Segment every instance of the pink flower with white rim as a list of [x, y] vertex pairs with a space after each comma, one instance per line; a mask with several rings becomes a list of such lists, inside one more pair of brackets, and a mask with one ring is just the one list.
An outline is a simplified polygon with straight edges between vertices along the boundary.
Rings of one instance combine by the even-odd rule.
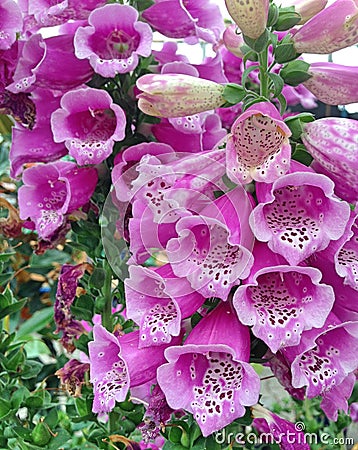
[[290, 163], [291, 151], [291, 147], [288, 139], [291, 134], [290, 130], [284, 122], [275, 107], [270, 102], [262, 102], [253, 105], [240, 115], [233, 124], [231, 130], [227, 143], [226, 150], [227, 172], [229, 177], [233, 182], [238, 183], [246, 184], [252, 181], [272, 182], [288, 171]]
[[150, 26], [142, 22], [138, 21], [138, 12], [129, 5], [109, 4], [94, 10], [90, 15], [88, 19], [89, 26], [78, 28], [75, 35], [74, 42], [76, 56], [80, 59], [88, 59], [95, 72], [105, 77], [113, 77], [119, 73], [128, 73], [137, 67], [140, 55], [146, 57], [151, 54], [152, 32]]
[[141, 77], [137, 80], [137, 87], [143, 92], [138, 95], [138, 107], [145, 113], [149, 115], [168, 118], [189, 116], [197, 113], [214, 109], [223, 105], [225, 101], [223, 94], [225, 87], [223, 85], [207, 80], [184, 74], [173, 74], [148, 74]]
[[333, 192], [334, 184], [328, 177], [319, 174], [307, 172], [295, 172], [283, 176], [274, 182], [265, 203], [260, 203], [253, 211], [250, 217], [250, 225], [257, 239], [268, 243], [269, 249], [281, 255], [292, 265], [296, 265], [317, 251], [324, 250], [329, 244], [331, 240], [338, 240], [343, 234], [350, 215], [350, 209], [349, 204], [335, 197]]
[[308, 73], [311, 77], [302, 84], [321, 101], [330, 105], [344, 105], [358, 102], [358, 79], [357, 74], [358, 68], [355, 66], [345, 66], [327, 62], [319, 62], [311, 64], [308, 70]]
[[356, 0], [337, 0], [316, 15], [310, 20], [296, 31], [292, 38], [294, 43], [295, 50], [300, 53], [328, 54], [353, 45], [358, 42], [358, 4]]
[[65, 145], [69, 150], [69, 154], [75, 158], [78, 164], [82, 165], [91, 164], [97, 164], [103, 161], [112, 153], [114, 142], [123, 140], [125, 136], [126, 117], [122, 108], [113, 102], [111, 97], [106, 91], [92, 88], [83, 88], [71, 91], [64, 94], [61, 100], [61, 108], [56, 110], [51, 117], [51, 125], [55, 142], [61, 142], [65, 141]]

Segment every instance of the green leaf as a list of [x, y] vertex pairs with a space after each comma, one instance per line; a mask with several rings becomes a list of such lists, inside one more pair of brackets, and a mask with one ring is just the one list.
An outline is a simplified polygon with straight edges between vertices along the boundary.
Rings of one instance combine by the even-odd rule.
[[22, 379], [30, 379], [35, 377], [39, 374], [43, 367], [43, 364], [39, 362], [32, 360], [27, 360], [20, 375]]
[[271, 27], [275, 25], [278, 19], [279, 15], [279, 11], [278, 7], [274, 3], [270, 3], [268, 16], [267, 25], [269, 27]]
[[301, 19], [301, 15], [297, 12], [295, 10], [294, 6], [291, 6], [287, 7], [283, 7], [279, 8], [279, 15], [275, 25], [274, 28], [277, 31], [285, 31], [290, 29], [294, 26], [299, 23]]
[[249, 38], [248, 36], [243, 35], [244, 40], [246, 44], [256, 52], [259, 53], [261, 52], [269, 45], [270, 41], [270, 34], [266, 28], [265, 30], [261, 36], [260, 36], [256, 39]]
[[208, 436], [210, 437], [206, 438], [205, 445], [205, 449], [208, 450], [221, 450], [221, 445], [217, 442], [215, 440], [213, 436]]
[[37, 268], [42, 268], [53, 267], [54, 263], [65, 264], [71, 260], [71, 256], [63, 251], [55, 250], [48, 250], [43, 254], [39, 255], [33, 254], [30, 260], [30, 264], [32, 269]]
[[[27, 301], [27, 299], [24, 299], [7, 306], [4, 308], [0, 307], [0, 320], [7, 316], [15, 313], [21, 310], [25, 305]], [[0, 302], [1, 304], [1, 300], [0, 298]], [[0, 296], [1, 298], [1, 294]]]
[[38, 339], [34, 339], [34, 340], [26, 342], [24, 346], [28, 359], [35, 358], [39, 356], [40, 354], [43, 355], [50, 355], [51, 353], [49, 349], [46, 344], [42, 341]]
[[105, 281], [106, 275], [105, 270], [101, 268], [95, 268], [89, 280], [89, 285], [94, 287], [98, 289], [101, 289], [103, 286]]
[[233, 105], [234, 105], [242, 101], [246, 93], [244, 87], [237, 84], [231, 83], [227, 84], [226, 84], [224, 89], [223, 96], [227, 102], [228, 102]]
[[297, 161], [307, 166], [309, 166], [313, 160], [313, 158], [306, 150], [302, 148], [304, 146], [297, 146], [296, 150], [293, 155], [292, 158]]
[[243, 111], [247, 110], [248, 108], [256, 103], [263, 102], [267, 102], [267, 100], [265, 97], [261, 96], [258, 96], [254, 98], [250, 98], [250, 100], [248, 101], [245, 100], [245, 102], [243, 106]]
[[276, 97], [281, 93], [284, 86], [284, 82], [282, 78], [277, 74], [271, 72], [268, 74], [270, 79], [273, 83], [274, 89], [274, 97]]
[[178, 427], [177, 426], [174, 426], [170, 427], [168, 436], [169, 440], [173, 443], [180, 443], [182, 434], [182, 430]]
[[48, 450], [56, 450], [60, 449], [63, 445], [71, 439], [71, 435], [65, 430], [61, 429], [55, 432], [59, 433], [57, 435], [57, 436], [52, 439], [49, 443], [46, 448]]
[[7, 262], [10, 258], [16, 254], [15, 252], [7, 252], [9, 253], [4, 253], [0, 254], [0, 262]]
[[41, 330], [47, 326], [53, 323], [54, 310], [53, 307], [48, 307], [36, 312], [35, 312], [33, 316], [21, 325], [16, 335], [17, 341], [26, 337], [32, 337], [33, 333], [37, 332]]
[[11, 404], [14, 409], [18, 409], [24, 400], [26, 398], [30, 395], [30, 391], [24, 386], [17, 386], [11, 397]]
[[288, 63], [281, 69], [280, 74], [283, 79], [285, 83], [291, 86], [297, 86], [312, 77], [308, 72], [310, 64], [304, 61], [300, 60], [296, 60]]
[[[186, 447], [185, 447], [178, 443], [173, 443], [170, 441], [166, 441], [163, 447], [162, 446], [162, 450], [187, 450]], [[202, 448], [201, 450], [203, 450]]]
[[1, 399], [0, 404], [0, 419], [4, 419], [8, 416], [12, 409], [11, 404], [10, 402], [4, 399]]
[[259, 70], [259, 66], [258, 65], [254, 65], [246, 69], [245, 70], [242, 75], [241, 82], [244, 87], [245, 85], [248, 77], [250, 73], [256, 70]]
[[280, 112], [282, 116], [286, 110], [287, 104], [286, 98], [284, 97], [282, 93], [277, 96], [277, 100], [279, 101], [280, 105]]
[[282, 64], [280, 63], [285, 63], [295, 59], [299, 56], [299, 53], [297, 53], [294, 47], [293, 41], [291, 40], [289, 35], [287, 35], [283, 40], [278, 43], [275, 49], [274, 53], [276, 62]]

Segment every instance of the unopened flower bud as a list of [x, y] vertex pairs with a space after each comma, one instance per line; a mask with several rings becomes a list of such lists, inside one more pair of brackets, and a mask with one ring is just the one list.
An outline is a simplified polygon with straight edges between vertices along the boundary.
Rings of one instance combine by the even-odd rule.
[[265, 30], [268, 18], [269, 0], [225, 0], [226, 6], [230, 15], [234, 21], [240, 28], [244, 35], [252, 39], [257, 39]]
[[223, 41], [225, 46], [231, 53], [240, 58], [243, 58], [244, 54], [241, 49], [245, 44], [242, 33], [237, 27], [236, 25], [232, 24], [226, 29], [223, 35]]

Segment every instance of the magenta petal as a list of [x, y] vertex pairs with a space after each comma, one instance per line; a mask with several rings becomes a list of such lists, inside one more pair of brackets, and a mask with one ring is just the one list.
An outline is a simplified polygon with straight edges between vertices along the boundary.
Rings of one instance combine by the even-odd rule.
[[9, 49], [16, 39], [16, 33], [21, 33], [23, 24], [22, 16], [20, 9], [16, 2], [11, 0], [0, 0], [0, 50], [4, 50]]
[[120, 402], [125, 400], [129, 387], [129, 377], [127, 364], [120, 354], [121, 350], [118, 338], [109, 332], [100, 325], [95, 325], [93, 329], [94, 340], [88, 344], [90, 361], [90, 379], [94, 386], [94, 400], [92, 410], [96, 413], [102, 413], [111, 411], [114, 408], [116, 400]]
[[338, 240], [344, 232], [346, 224], [349, 218], [350, 210], [348, 203], [342, 202], [333, 196], [333, 183], [326, 176], [307, 172], [296, 172], [282, 177], [273, 184], [270, 200], [257, 206], [253, 211], [250, 217], [250, 225], [257, 239], [268, 243], [271, 250], [280, 254], [292, 265], [296, 265], [315, 252], [325, 249], [331, 240]]

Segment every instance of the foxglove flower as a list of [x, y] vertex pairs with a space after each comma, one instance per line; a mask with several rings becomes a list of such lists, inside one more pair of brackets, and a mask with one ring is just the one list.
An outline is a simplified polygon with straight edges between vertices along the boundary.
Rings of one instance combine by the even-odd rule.
[[29, 218], [36, 224], [36, 230], [41, 238], [48, 238], [65, 223], [65, 215], [73, 212], [80, 208], [88, 202], [95, 188], [97, 181], [97, 173], [95, 169], [89, 168], [78, 168], [74, 163], [68, 162], [60, 161], [43, 165], [36, 165], [24, 171], [23, 178], [24, 185], [19, 188], [18, 195], [20, 214], [20, 218], [25, 219]]
[[76, 359], [71, 359], [60, 369], [55, 372], [55, 375], [60, 379], [61, 383], [69, 394], [75, 397], [79, 397], [81, 394], [81, 390], [82, 386], [85, 382], [85, 376], [86, 372], [88, 372], [90, 367], [89, 363], [85, 363], [81, 362]]
[[16, 93], [33, 91], [35, 87], [40, 87], [46, 89], [65, 91], [77, 87], [91, 79], [93, 71], [87, 61], [80, 61], [74, 54], [73, 35], [61, 35], [43, 39], [40, 34], [33, 34], [25, 43], [22, 48], [22, 52], [17, 65], [13, 78], [13, 82], [6, 88], [11, 92]]
[[[298, 345], [303, 331], [322, 327], [334, 303], [334, 293], [332, 287], [320, 283], [322, 276], [319, 270], [310, 267], [290, 266], [286, 265], [284, 259], [273, 253], [263, 244], [257, 244], [253, 253], [255, 262], [248, 280], [235, 291], [233, 304], [240, 320], [243, 324], [251, 326], [253, 334], [265, 342], [274, 354], [282, 347]], [[261, 262], [265, 261], [264, 268]]]
[[170, 239], [166, 248], [168, 259], [173, 269], [174, 274], [179, 277], [186, 277], [193, 288], [205, 297], [216, 297], [226, 300], [231, 289], [239, 280], [247, 277], [253, 262], [251, 251], [253, 243], [252, 235], [247, 224], [248, 217], [252, 209], [251, 203], [244, 190], [240, 186], [231, 191], [212, 202], [197, 215], [183, 217], [176, 224], [177, 237]]
[[269, 4], [269, 0], [249, 0], [245, 2], [234, 0], [225, 0], [226, 6], [231, 17], [238, 26], [244, 35], [252, 39], [257, 39], [265, 30], [268, 17]]
[[6, 50], [10, 48], [16, 39], [16, 34], [22, 31], [23, 24], [21, 11], [19, 7], [15, 1], [11, 0], [0, 0], [0, 50]]
[[241, 49], [245, 44], [242, 34], [235, 24], [232, 24], [227, 27], [223, 35], [223, 42], [226, 48], [234, 55], [239, 58], [243, 58], [244, 54]]
[[295, 50], [300, 53], [328, 54], [353, 45], [358, 42], [357, 29], [358, 31], [358, 6], [356, 0], [337, 0], [329, 6], [320, 12], [296, 31], [292, 38], [294, 43]]
[[183, 346], [173, 346], [167, 349], [165, 353], [168, 363], [158, 368], [157, 376], [158, 382], [166, 397], [169, 406], [175, 409], [185, 409], [193, 414], [204, 436], [208, 436], [213, 432], [222, 428], [245, 414], [245, 406], [250, 406], [256, 403], [259, 395], [260, 381], [258, 375], [248, 363], [250, 350], [250, 341], [248, 328], [243, 326], [238, 320], [229, 303], [221, 304], [199, 322], [190, 333]]
[[272, 445], [274, 444], [273, 440], [277, 442], [281, 450], [310, 450], [310, 447], [306, 441], [305, 434], [294, 424], [271, 412], [265, 408], [258, 404], [251, 408], [253, 419], [254, 417], [253, 426], [261, 433], [263, 433], [262, 438], [262, 443]]
[[339, 183], [349, 186], [351, 193], [350, 199], [358, 201], [358, 181], [356, 175], [358, 167], [358, 156], [356, 150], [358, 143], [358, 124], [356, 120], [351, 119], [330, 117], [331, 118], [323, 118], [304, 125], [304, 131], [302, 135], [302, 139], [305, 146], [308, 151], [313, 157], [326, 171], [326, 173], [331, 174], [338, 180], [337, 187], [339, 189]]
[[69, 150], [69, 154], [74, 157], [79, 165], [94, 164], [98, 164], [105, 160], [112, 152], [115, 141], [122, 141], [125, 136], [126, 117], [122, 108], [113, 102], [111, 97], [106, 91], [97, 89], [85, 88], [72, 91], [66, 92], [61, 100], [61, 108], [52, 113], [51, 124], [55, 142], [61, 142], [65, 141], [66, 146]]
[[200, 294], [192, 290], [186, 279], [178, 279], [173, 273], [168, 263], [165, 266], [152, 270], [138, 266], [129, 266], [129, 278], [125, 280], [126, 304], [126, 311], [127, 317], [137, 323], [140, 327], [140, 337], [139, 348], [146, 347], [152, 345], [160, 345], [171, 342], [171, 336], [179, 336], [181, 327], [181, 320], [192, 315], [206, 300]]
[[343, 235], [350, 213], [349, 204], [341, 201], [334, 196], [333, 191], [334, 184], [330, 179], [322, 175], [308, 172], [296, 172], [285, 175], [273, 183], [272, 189], [265, 203], [260, 203], [253, 211], [250, 217], [250, 224], [257, 239], [268, 243], [269, 249], [281, 255], [292, 265], [296, 265], [317, 251], [324, 250], [332, 240], [337, 240]]
[[253, 180], [267, 182], [273, 182], [280, 176], [286, 173], [289, 168], [291, 152], [291, 147], [288, 139], [291, 134], [289, 129], [280, 116], [277, 110], [271, 103], [265, 102], [260, 102], [250, 107], [238, 117], [232, 126], [226, 147], [227, 163], [227, 169], [228, 175], [233, 182], [245, 184]]
[[352, 394], [356, 379], [354, 373], [350, 373], [340, 384], [336, 386], [324, 393], [322, 401], [320, 406], [326, 415], [328, 419], [333, 421], [337, 421], [338, 417], [338, 411], [341, 410], [346, 414], [348, 413], [348, 400]]
[[156, 30], [166, 36], [173, 38], [186, 38], [191, 43], [196, 43], [199, 38], [210, 43], [217, 43], [224, 26], [223, 20], [218, 6], [213, 2], [205, 0], [186, 1], [178, 0], [155, 0], [155, 4], [151, 6], [143, 12], [143, 18]]
[[86, 268], [86, 264], [80, 264], [75, 266], [64, 264], [61, 269], [61, 272], [59, 277], [54, 308], [54, 319], [56, 326], [56, 333], [62, 332], [61, 342], [68, 352], [72, 352], [75, 350], [74, 339], [78, 338], [85, 331], [81, 323], [74, 318], [71, 312], [71, 306], [75, 299], [79, 280], [84, 274]]
[[325, 8], [328, 0], [285, 0], [281, 3], [283, 7], [294, 6], [296, 12], [300, 13], [301, 19], [299, 23], [298, 21], [298, 25], [301, 25], [305, 23], [310, 19], [316, 15]]
[[[9, 158], [11, 163], [11, 169], [10, 174], [15, 179], [22, 171], [23, 164], [38, 162], [48, 162], [57, 160], [68, 153], [64, 145], [54, 142], [53, 135], [50, 125], [50, 121], [51, 113], [59, 107], [60, 98], [54, 96], [50, 90], [37, 89], [31, 94], [36, 111], [36, 123], [32, 130], [21, 127], [13, 127], [12, 132], [12, 140]], [[21, 93], [12, 95], [16, 96], [28, 94]]]
[[106, 3], [105, 0], [87, 0], [79, 2], [75, 0], [28, 0], [27, 9], [26, 13], [33, 17], [36, 23], [41, 27], [54, 26], [72, 20], [80, 20], [87, 19], [91, 11], [98, 7], [102, 6]]
[[148, 24], [138, 21], [138, 12], [132, 7], [127, 5], [109, 4], [95, 10], [90, 15], [88, 19], [89, 26], [79, 28], [76, 32], [74, 41], [76, 56], [80, 59], [88, 59], [95, 72], [105, 77], [113, 77], [119, 73], [128, 73], [137, 67], [140, 55], [146, 57], [151, 54], [152, 32]]
[[223, 96], [224, 86], [217, 83], [192, 76], [180, 74], [165, 74], [161, 75], [153, 74], [148, 74], [139, 78], [137, 82], [137, 87], [143, 92], [138, 95], [139, 100], [138, 105], [141, 110], [147, 114], [159, 117], [182, 117], [213, 109], [221, 106], [226, 102]]
[[[152, 348], [138, 350], [139, 338], [139, 332], [135, 331], [122, 336], [118, 336], [109, 332], [102, 325], [95, 325], [93, 329], [94, 340], [88, 344], [90, 360], [90, 379], [94, 386], [94, 393], [93, 412], [98, 413], [110, 412], [114, 407], [116, 401], [120, 402], [125, 400], [129, 388], [139, 386], [147, 382], [155, 379], [157, 368], [165, 362], [164, 351], [167, 345], [159, 346]], [[173, 344], [179, 344], [181, 338], [176, 338]]]
[[329, 62], [320, 62], [316, 63], [312, 63], [307, 73], [312, 76], [302, 84], [321, 101], [330, 105], [343, 105], [358, 102], [358, 83], [356, 75], [357, 71], [357, 67], [339, 65]]
[[338, 387], [358, 366], [358, 322], [354, 322], [342, 323], [331, 313], [324, 326], [320, 330], [314, 329], [303, 333], [299, 346], [287, 347], [282, 350], [285, 356], [291, 364], [292, 382], [293, 386], [297, 388], [307, 386], [306, 391], [307, 398], [312, 398], [326, 393], [336, 386]]

